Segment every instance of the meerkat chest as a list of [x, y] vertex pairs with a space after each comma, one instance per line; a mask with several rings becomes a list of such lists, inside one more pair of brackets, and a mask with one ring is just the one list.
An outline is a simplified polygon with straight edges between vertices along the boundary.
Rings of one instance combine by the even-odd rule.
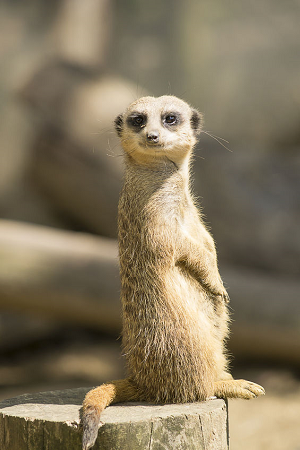
[[178, 219], [180, 227], [180, 231], [183, 235], [188, 236], [199, 242], [209, 239], [209, 234], [205, 227], [205, 226], [201, 219], [197, 208], [193, 202], [191, 198], [187, 198], [184, 202], [179, 212]]

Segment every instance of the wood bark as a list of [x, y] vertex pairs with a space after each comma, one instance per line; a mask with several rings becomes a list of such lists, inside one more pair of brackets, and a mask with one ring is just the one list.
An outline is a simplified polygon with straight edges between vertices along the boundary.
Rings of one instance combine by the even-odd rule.
[[[144, 403], [129, 403], [110, 406], [101, 415], [102, 424], [94, 450], [191, 450], [228, 450], [228, 425], [227, 406], [225, 401], [221, 399], [215, 399], [200, 403], [165, 405], [151, 405]], [[67, 450], [81, 450], [81, 431], [79, 425], [79, 410], [84, 396], [88, 389], [83, 388], [68, 390], [47, 392], [36, 394], [26, 394], [0, 403], [0, 446], [2, 450]]]

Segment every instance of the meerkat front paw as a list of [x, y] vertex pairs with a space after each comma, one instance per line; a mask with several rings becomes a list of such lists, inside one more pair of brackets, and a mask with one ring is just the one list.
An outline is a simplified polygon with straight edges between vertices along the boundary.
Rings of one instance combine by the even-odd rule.
[[217, 381], [215, 384], [215, 390], [214, 395], [220, 398], [235, 398], [252, 399], [260, 396], [265, 395], [265, 391], [263, 387], [255, 383], [246, 380], [240, 379], [242, 380], [237, 380], [231, 379], [233, 380], [227, 380]]

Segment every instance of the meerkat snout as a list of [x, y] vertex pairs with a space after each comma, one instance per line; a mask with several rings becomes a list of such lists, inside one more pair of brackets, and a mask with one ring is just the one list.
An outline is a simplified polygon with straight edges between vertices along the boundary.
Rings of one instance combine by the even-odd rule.
[[146, 133], [146, 138], [148, 143], [155, 143], [155, 144], [159, 142], [159, 132], [157, 131], [151, 131]]

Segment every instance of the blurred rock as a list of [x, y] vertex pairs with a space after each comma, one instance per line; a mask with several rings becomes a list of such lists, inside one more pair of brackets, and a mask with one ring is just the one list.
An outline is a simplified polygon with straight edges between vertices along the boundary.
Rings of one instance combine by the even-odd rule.
[[57, 54], [61, 59], [87, 67], [96, 67], [105, 65], [111, 29], [111, 25], [112, 3], [108, 0], [86, 0], [83, 2], [80, 0], [63, 0], [60, 4], [57, 12], [56, 23], [54, 23], [52, 31], [52, 36], [54, 44], [57, 49]]
[[231, 331], [229, 342], [230, 352], [236, 361], [247, 361], [251, 359], [260, 360], [266, 363], [274, 362], [299, 367], [300, 363], [300, 307], [299, 296], [300, 282], [296, 277], [282, 276], [276, 276], [262, 272], [231, 266], [224, 266], [222, 273], [224, 282], [230, 295], [233, 321], [230, 327]]
[[65, 132], [68, 137], [74, 140], [80, 145], [85, 145], [87, 154], [93, 151], [102, 160], [106, 159], [109, 148], [114, 149], [118, 140], [115, 134], [113, 124], [115, 117], [127, 107], [136, 97], [136, 88], [134, 84], [122, 78], [102, 72], [101, 73], [55, 59], [46, 65], [40, 68], [22, 89], [22, 98], [35, 109], [37, 117], [42, 125], [49, 125]]
[[61, 332], [57, 333], [59, 340], [55, 338], [54, 334], [47, 340], [43, 340], [40, 346], [34, 345], [24, 348], [20, 345], [19, 352], [15, 351], [12, 359], [8, 352], [1, 358], [0, 377], [0, 398], [4, 396], [3, 390], [14, 390], [21, 386], [24, 391], [36, 391], [50, 384], [57, 389], [61, 387], [100, 384], [111, 379], [116, 379], [124, 377], [124, 362], [121, 358], [120, 344], [114, 340], [97, 337], [79, 331], [68, 338], [63, 337]]
[[[22, 312], [41, 317], [52, 318], [62, 323], [70, 323], [116, 335], [121, 331], [121, 320], [120, 287], [116, 240], [101, 238], [82, 233], [64, 232], [35, 226], [2, 221], [0, 225], [0, 300], [0, 308], [8, 310]], [[221, 265], [221, 273], [231, 298], [231, 307], [234, 311], [230, 347], [234, 355], [241, 359], [250, 357], [292, 364], [296, 366], [300, 365], [300, 305], [299, 298], [300, 282], [295, 278], [279, 275], [275, 277], [260, 271], [246, 270], [235, 266]]]
[[111, 158], [103, 156], [105, 161], [101, 162], [95, 154], [87, 152], [85, 148], [68, 138], [57, 129], [47, 126], [37, 137], [34, 145], [32, 163], [30, 172], [31, 182], [43, 195], [44, 202], [52, 207], [62, 217], [72, 223], [73, 228], [90, 231], [108, 237], [117, 237], [117, 207], [121, 183], [121, 172]]
[[294, 276], [300, 274], [300, 201], [299, 197], [300, 187], [300, 152], [292, 154], [266, 153], [253, 147], [234, 148], [232, 153], [211, 144], [204, 137], [196, 151], [195, 166], [195, 193], [200, 196], [200, 203], [204, 208], [204, 213], [212, 227], [213, 234], [216, 240], [220, 260], [232, 264], [262, 269], [266, 271]]
[[[0, 349], [4, 352], [20, 348], [20, 346], [26, 346], [54, 335], [57, 331], [59, 327], [57, 324], [50, 320], [30, 316], [25, 314], [6, 312], [0, 312]], [[2, 379], [0, 383], [4, 383]]]
[[134, 12], [121, 0], [117, 0], [115, 16], [119, 31], [112, 35], [112, 66], [116, 72], [145, 85], [155, 95], [171, 93], [183, 98], [205, 113], [205, 126], [207, 130], [238, 144], [247, 142], [254, 143], [267, 151], [289, 137], [293, 138], [293, 145], [299, 145], [300, 101], [299, 55], [300, 47], [300, 10], [297, 2], [282, 2], [278, 0], [255, 1], [235, 0], [231, 2], [190, 0], [187, 4], [180, 1], [172, 1], [172, 8], [165, 2], [157, 2], [146, 5], [135, 4]]
[[[255, 1], [251, 2], [235, 0], [229, 4], [220, 1], [214, 2], [207, 0], [203, 2], [191, 1], [188, 8], [181, 3], [180, 19], [181, 26], [182, 51], [178, 60], [183, 67], [181, 74], [181, 84], [188, 86], [186, 98], [205, 113], [207, 129], [229, 140], [240, 143], [253, 142], [265, 149], [272, 148], [284, 136], [295, 136], [299, 129], [300, 117], [300, 63], [299, 54], [300, 30], [299, 25], [300, 11], [298, 2], [285, 2], [270, 0], [263, 2]], [[300, 144], [299, 140], [293, 144]]]
[[47, 193], [47, 201], [60, 212], [74, 220], [80, 227], [108, 237], [116, 237], [117, 207], [122, 175], [122, 164], [121, 151], [113, 125], [114, 118], [134, 100], [134, 88], [130, 83], [115, 77], [93, 75], [89, 71], [70, 65], [55, 62], [40, 70], [23, 90], [23, 96], [35, 109], [39, 118], [40, 128], [37, 132], [31, 163], [31, 177], [37, 188]]
[[104, 331], [113, 334], [118, 333], [121, 327], [117, 249], [115, 241], [86, 234], [54, 230], [54, 229], [7, 221], [0, 221], [0, 310], [23, 312], [39, 317], [51, 318], [61, 322], [74, 323]]

